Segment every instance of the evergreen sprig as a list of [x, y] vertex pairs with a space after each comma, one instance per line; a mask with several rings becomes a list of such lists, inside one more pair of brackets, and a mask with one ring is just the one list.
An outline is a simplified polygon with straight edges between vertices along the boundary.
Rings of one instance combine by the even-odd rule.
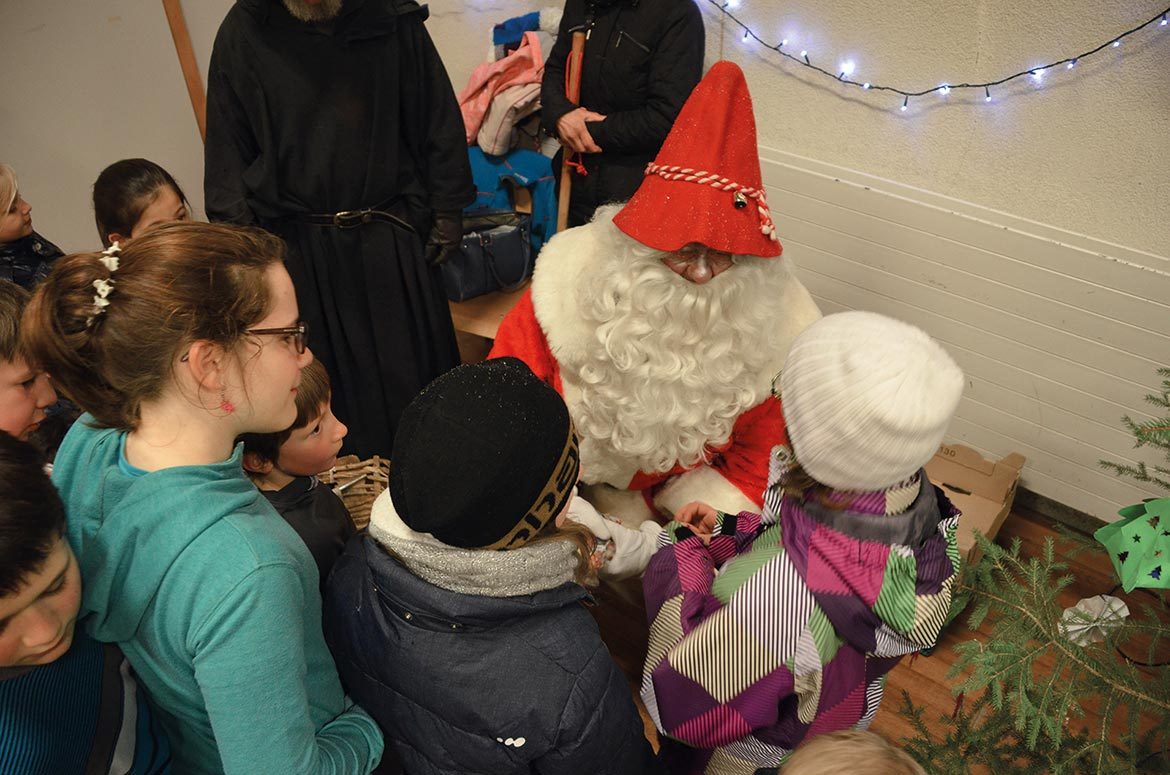
[[[985, 771], [997, 773], [1095, 773], [1163, 772], [1167, 761], [1159, 752], [1170, 746], [1170, 670], [1143, 671], [1118, 655], [1117, 647], [1140, 638], [1152, 656], [1170, 640], [1170, 609], [1150, 607], [1107, 631], [1105, 642], [1082, 647], [1069, 641], [1062, 631], [1060, 594], [1072, 581], [1067, 565], [1056, 558], [1054, 542], [1048, 538], [1039, 557], [1021, 558], [1018, 538], [1005, 550], [977, 535], [985, 560], [970, 570], [960, 586], [971, 595], [969, 625], [974, 630], [986, 621], [992, 631], [988, 640], [974, 640], [956, 645], [957, 658], [947, 678], [960, 680], [952, 690], [970, 700], [950, 718], [942, 717], [942, 739], [936, 738], [923, 719], [923, 712], [905, 694], [901, 711], [912, 723], [916, 735], [902, 743], [932, 774], [957, 775]], [[1096, 711], [1091, 718], [1085, 711], [1087, 705]]]
[[1113, 472], [1117, 475], [1129, 477], [1138, 481], [1152, 483], [1170, 492], [1170, 368], [1159, 368], [1157, 373], [1163, 377], [1160, 393], [1149, 394], [1145, 397], [1148, 402], [1168, 413], [1164, 416], [1142, 422], [1136, 422], [1129, 416], [1122, 417], [1122, 423], [1135, 438], [1135, 449], [1148, 446], [1160, 450], [1164, 453], [1167, 464], [1155, 464], [1150, 466], [1140, 461], [1133, 465], [1104, 460], [1099, 461], [1100, 466]]

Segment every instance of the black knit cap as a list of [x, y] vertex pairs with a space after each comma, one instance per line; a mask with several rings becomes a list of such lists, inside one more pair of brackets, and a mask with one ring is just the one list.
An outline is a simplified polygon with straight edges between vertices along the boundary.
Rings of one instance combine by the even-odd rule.
[[576, 436], [565, 403], [556, 391], [538, 379], [522, 360], [503, 358], [458, 367], [431, 382], [402, 413], [394, 443], [389, 485], [394, 507], [405, 524], [415, 531], [429, 533], [448, 545], [465, 548], [514, 549], [532, 538], [564, 508], [578, 479], [579, 459]]

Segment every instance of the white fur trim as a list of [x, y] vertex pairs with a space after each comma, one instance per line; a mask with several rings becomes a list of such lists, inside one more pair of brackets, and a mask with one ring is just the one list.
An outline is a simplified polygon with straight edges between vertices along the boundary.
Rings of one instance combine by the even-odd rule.
[[672, 514], [676, 513], [685, 505], [694, 501], [703, 502], [725, 513], [736, 514], [742, 511], [759, 512], [759, 507], [743, 494], [741, 490], [716, 471], [707, 465], [676, 476], [661, 489], [654, 500], [658, 507]]
[[564, 356], [581, 352], [593, 334], [591, 327], [584, 324], [578, 305], [579, 298], [577, 290], [583, 281], [588, 281], [588, 270], [599, 246], [598, 234], [603, 225], [597, 222], [559, 232], [543, 247], [533, 275], [532, 288], [532, 300], [536, 318], [545, 334], [552, 354], [560, 361]]

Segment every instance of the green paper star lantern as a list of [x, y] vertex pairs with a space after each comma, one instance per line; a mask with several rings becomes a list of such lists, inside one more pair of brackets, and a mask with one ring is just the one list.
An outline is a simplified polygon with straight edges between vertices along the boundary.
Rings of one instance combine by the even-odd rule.
[[1129, 592], [1136, 588], [1170, 588], [1170, 498], [1147, 499], [1142, 503], [1120, 509], [1119, 514], [1123, 519], [1100, 528], [1093, 536], [1106, 548], [1125, 591]]

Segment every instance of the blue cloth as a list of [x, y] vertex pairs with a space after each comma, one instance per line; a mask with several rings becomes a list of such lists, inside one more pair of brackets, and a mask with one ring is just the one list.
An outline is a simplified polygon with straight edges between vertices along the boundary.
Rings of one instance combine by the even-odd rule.
[[47, 275], [53, 263], [64, 254], [61, 249], [34, 231], [31, 235], [8, 243], [0, 243], [0, 278], [12, 281], [25, 288], [30, 290], [40, 283]]
[[[170, 746], [147, 702], [126, 668], [124, 658], [114, 645], [100, 645], [77, 628], [71, 648], [60, 659], [0, 681], [0, 771], [6, 775], [71, 775], [85, 773], [110, 773], [144, 775], [171, 773]], [[124, 706], [127, 696], [135, 704], [131, 713]]]
[[514, 205], [509, 196], [507, 181], [529, 190], [532, 196], [531, 239], [534, 253], [538, 253], [542, 247], [556, 232], [556, 218], [557, 206], [551, 160], [539, 153], [524, 149], [515, 149], [502, 156], [487, 156], [477, 145], [468, 148], [477, 199], [464, 210], [469, 214], [485, 210], [514, 210]]
[[538, 31], [540, 27], [540, 15], [538, 11], [526, 14], [508, 19], [501, 23], [495, 25], [493, 29], [493, 45], [515, 45], [521, 41], [525, 32], [530, 31]]

